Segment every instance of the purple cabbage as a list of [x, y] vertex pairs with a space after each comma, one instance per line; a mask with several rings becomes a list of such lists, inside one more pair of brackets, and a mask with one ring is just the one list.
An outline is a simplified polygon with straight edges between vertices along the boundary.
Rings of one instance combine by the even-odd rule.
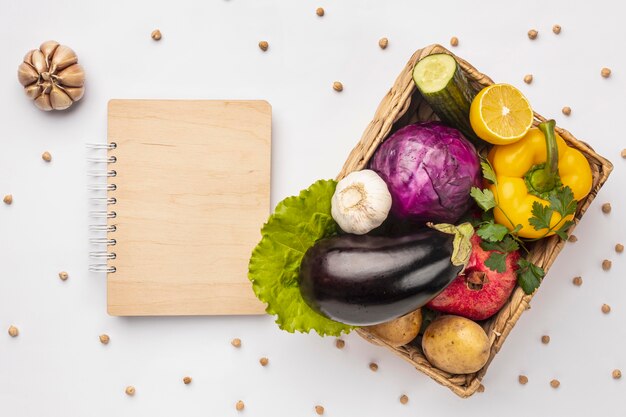
[[468, 210], [472, 203], [469, 192], [472, 186], [480, 186], [481, 181], [479, 157], [473, 145], [456, 129], [446, 126], [439, 122], [427, 122], [409, 125], [397, 131], [382, 143], [370, 161], [370, 168], [378, 173], [387, 184], [393, 200], [391, 211], [399, 219], [424, 222], [424, 221], [455, 223]]

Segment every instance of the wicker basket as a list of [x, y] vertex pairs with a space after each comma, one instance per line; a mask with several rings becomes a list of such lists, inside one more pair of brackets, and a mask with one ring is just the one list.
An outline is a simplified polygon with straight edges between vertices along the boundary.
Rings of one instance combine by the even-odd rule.
[[[389, 92], [383, 99], [372, 121], [367, 127], [360, 141], [351, 152], [338, 177], [339, 180], [352, 171], [363, 169], [381, 142], [392, 133], [405, 125], [420, 121], [436, 120], [435, 116], [416, 88], [412, 78], [412, 71], [417, 61], [431, 54], [444, 53], [453, 55], [476, 91], [494, 83], [489, 77], [481, 73], [464, 60], [455, 56], [441, 45], [432, 45], [415, 52]], [[451, 375], [432, 366], [425, 357], [419, 345], [412, 344], [396, 348], [388, 345], [363, 329], [358, 330], [359, 334], [372, 343], [385, 346], [442, 385], [446, 386], [461, 397], [469, 397], [478, 389], [489, 365], [522, 313], [528, 308], [533, 295], [527, 295], [517, 286], [508, 302], [497, 315], [482, 324], [489, 337], [491, 347], [489, 360], [483, 368], [474, 374], [462, 375]], [[591, 147], [576, 138], [567, 131], [557, 127], [556, 131], [562, 136], [569, 145], [581, 151], [589, 161], [593, 175], [593, 187], [588, 196], [579, 202], [574, 221], [578, 222], [608, 177], [613, 168], [610, 162], [596, 153]], [[541, 267], [547, 272], [566, 242], [554, 236], [538, 241], [531, 249], [529, 260]], [[546, 119], [535, 113], [535, 124]]]

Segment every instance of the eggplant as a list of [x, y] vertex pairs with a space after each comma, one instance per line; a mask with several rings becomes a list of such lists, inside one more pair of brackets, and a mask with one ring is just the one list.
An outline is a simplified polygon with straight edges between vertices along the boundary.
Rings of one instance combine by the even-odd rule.
[[304, 254], [299, 273], [299, 286], [303, 299], [313, 310], [330, 319], [351, 325], [360, 326], [374, 325], [392, 320], [420, 308], [446, 288], [465, 268], [471, 252], [470, 238], [474, 230], [468, 222], [459, 226], [447, 225], [437, 225], [404, 236], [394, 237], [344, 234], [320, 240]]

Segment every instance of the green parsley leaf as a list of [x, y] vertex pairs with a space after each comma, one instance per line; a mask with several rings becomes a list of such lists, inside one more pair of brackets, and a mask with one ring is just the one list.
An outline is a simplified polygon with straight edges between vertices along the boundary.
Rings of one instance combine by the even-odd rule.
[[532, 294], [539, 286], [542, 280], [545, 275], [545, 271], [541, 268], [535, 265], [523, 258], [518, 261], [518, 266], [519, 268], [517, 272], [518, 283], [523, 290], [527, 294]]
[[489, 162], [485, 159], [479, 164], [481, 165], [483, 178], [489, 181], [493, 184], [497, 183], [496, 175], [492, 167]]
[[488, 189], [481, 190], [480, 188], [476, 187], [472, 187], [470, 193], [470, 194], [481, 208], [486, 211], [491, 209], [496, 206], [495, 197], [493, 193]]
[[501, 224], [497, 224], [492, 221], [484, 224], [479, 227], [476, 233], [483, 239], [492, 242], [497, 242], [501, 241], [509, 232], [507, 228]]
[[334, 180], [320, 180], [301, 192], [298, 196], [289, 197], [280, 202], [261, 231], [262, 238], [253, 251], [250, 259], [248, 276], [257, 297], [267, 305], [266, 313], [277, 316], [276, 322], [280, 328], [289, 332], [297, 331], [307, 333], [314, 330], [321, 335], [330, 335], [337, 336], [344, 332], [349, 332], [353, 327], [329, 319], [320, 315], [311, 309], [302, 298], [298, 284], [298, 276], [301, 262], [305, 252], [319, 239], [336, 234], [339, 228], [331, 216], [331, 199], [337, 184]]
[[500, 253], [495, 251], [490, 253], [489, 257], [485, 260], [484, 264], [490, 269], [497, 272], [502, 273], [506, 271], [506, 263], [507, 253]]
[[567, 240], [568, 236], [567, 231], [574, 223], [573, 221], [568, 220], [562, 224], [558, 230], [555, 230], [555, 232], [561, 239], [566, 240]]
[[532, 206], [532, 212], [531, 210], [532, 217], [528, 219], [530, 224], [534, 227], [535, 230], [548, 229], [550, 228], [550, 223], [553, 212], [552, 208], [548, 206], [535, 201]]
[[517, 235], [522, 228], [523, 226], [520, 224], [519, 224], [515, 226], [515, 227], [510, 233], [514, 235]]
[[551, 209], [556, 212], [560, 214], [561, 217], [565, 217], [573, 214], [576, 212], [577, 202], [574, 198], [573, 192], [570, 187], [566, 186], [557, 190], [549, 196], [548, 200], [550, 204]]
[[519, 243], [509, 235], [500, 242], [494, 242], [482, 241], [480, 244], [481, 248], [486, 251], [496, 251], [506, 253], [512, 252], [519, 249]]

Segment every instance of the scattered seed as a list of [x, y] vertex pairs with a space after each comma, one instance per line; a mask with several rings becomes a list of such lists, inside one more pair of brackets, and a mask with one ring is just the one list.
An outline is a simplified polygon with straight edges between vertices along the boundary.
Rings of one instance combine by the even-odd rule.
[[528, 31], [528, 35], [529, 39], [533, 40], [537, 38], [538, 34], [538, 31], [534, 29], [532, 29]]
[[336, 342], [336, 347], [339, 349], [343, 349], [345, 346], [345, 341], [341, 339], [337, 339]]
[[618, 253], [622, 253], [624, 250], [624, 245], [620, 243], [619, 243], [615, 245], [615, 251]]
[[339, 81], [335, 81], [333, 84], [333, 89], [338, 92], [344, 91], [343, 90], [343, 84], [340, 82]]
[[626, 158], [626, 149], [623, 149], [621, 152], [621, 156], [622, 158]]
[[601, 75], [603, 78], [607, 78], [610, 77], [611, 73], [611, 69], [605, 67], [601, 69]]
[[161, 40], [162, 36], [162, 35], [159, 29], [155, 29], [151, 34], [151, 38], [156, 41], [157, 41]]
[[42, 159], [47, 162], [50, 162], [52, 158], [51, 154], [47, 151], [44, 151], [42, 155]]
[[371, 371], [376, 372], [378, 369], [378, 365], [375, 363], [373, 362], [369, 364], [369, 367]]
[[610, 203], [603, 203], [601, 207], [603, 213], [607, 214], [611, 212], [611, 208], [612, 208]]
[[581, 286], [583, 282], [582, 277], [578, 276], [576, 277], [574, 277], [572, 281], [574, 285], [579, 286]]
[[134, 396], [136, 392], [135, 388], [132, 386], [127, 386], [125, 390], [125, 393], [129, 396]]
[[101, 334], [99, 337], [100, 342], [105, 345], [107, 345], [110, 341], [110, 337], [106, 334]]
[[258, 44], [259, 48], [263, 51], [267, 51], [269, 47], [269, 43], [266, 41], [260, 41]]
[[323, 415], [324, 413], [324, 407], [320, 405], [316, 405], [315, 408], [315, 412], [319, 415]]
[[244, 401], [238, 400], [235, 406], [237, 411], [242, 411], [245, 407]]
[[3, 202], [8, 205], [12, 204], [13, 200], [13, 198], [11, 194], [7, 194], [9, 195], [5, 195], [3, 199]]
[[316, 12], [317, 16], [321, 16], [320, 17], [324, 16], [325, 12], [325, 11], [322, 7], [318, 7], [316, 10]]
[[480, 384], [477, 390], [477, 392], [482, 393], [485, 391], [485, 386], [482, 384]]
[[569, 236], [568, 239], [569, 242], [573, 243], [577, 242], [578, 238], [577, 240], [577, 237], [573, 234]]
[[69, 278], [69, 274], [67, 272], [63, 271], [60, 271], [58, 275], [61, 280], [65, 281]]
[[407, 404], [409, 400], [408, 396], [404, 394], [402, 396], [401, 394], [400, 400], [399, 398], [401, 404]]
[[531, 74], [526, 74], [523, 79], [526, 84], [531, 84], [533, 80], [533, 75]]
[[237, 348], [241, 347], [241, 340], [239, 338], [235, 338], [231, 341], [231, 345]]
[[614, 369], [612, 372], [612, 377], [615, 379], [620, 379], [622, 375], [621, 371], [618, 369]]
[[610, 313], [611, 309], [611, 307], [607, 304], [603, 304], [601, 308], [601, 311], [605, 314], [606, 314]]
[[185, 376], [183, 379], [183, 383], [186, 385], [190, 384], [192, 382], [192, 378], [188, 376]]
[[550, 341], [550, 336], [546, 335], [543, 335], [541, 338], [541, 342], [544, 344], [548, 344]]
[[560, 381], [556, 379], [554, 379], [550, 381], [550, 383], [551, 387], [556, 389], [557, 388], [560, 386]]
[[524, 375], [519, 375], [518, 378], [519, 383], [522, 385], [524, 385], [528, 383], [528, 377]]
[[380, 39], [378, 43], [380, 48], [382, 49], [386, 49], [388, 45], [388, 38], [384, 37]]
[[561, 30], [561, 26], [557, 24], [555, 24], [554, 26], [553, 24], [552, 30], [554, 34], [560, 34]]
[[8, 330], [8, 334], [12, 337], [16, 337], [19, 335], [19, 331], [18, 328], [12, 325], [11, 325]]
[[567, 116], [569, 116], [571, 113], [571, 108], [568, 106], [566, 106], [562, 108], [562, 113]]
[[458, 46], [459, 42], [459, 39], [455, 36], [453, 36], [450, 40], [450, 45], [454, 47]]
[[261, 365], [262, 366], [267, 366], [269, 362], [269, 359], [266, 357], [262, 357], [262, 359], [261, 357], [259, 361]]
[[602, 269], [606, 271], [607, 271], [611, 268], [612, 264], [613, 263], [609, 260], [605, 259], [602, 263]]

